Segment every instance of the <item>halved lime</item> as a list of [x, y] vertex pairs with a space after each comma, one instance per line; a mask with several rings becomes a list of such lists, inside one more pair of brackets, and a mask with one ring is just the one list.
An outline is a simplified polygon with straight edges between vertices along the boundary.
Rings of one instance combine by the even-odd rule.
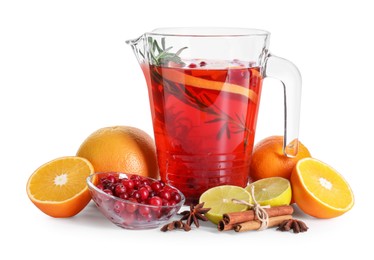
[[292, 196], [292, 192], [290, 183], [287, 179], [280, 177], [272, 177], [268, 178], [261, 179], [248, 185], [245, 189], [250, 193], [253, 186], [254, 188], [254, 196], [257, 202], [262, 206], [268, 205], [272, 207], [274, 206], [289, 205], [291, 201]]
[[211, 208], [211, 210], [205, 214], [208, 219], [216, 225], [222, 218], [223, 214], [227, 213], [244, 211], [248, 209], [248, 205], [238, 204], [232, 201], [232, 199], [242, 200], [249, 203], [250, 201], [250, 195], [248, 191], [241, 187], [229, 185], [222, 185], [210, 189], [204, 192], [200, 197], [199, 203], [204, 202], [204, 208]]

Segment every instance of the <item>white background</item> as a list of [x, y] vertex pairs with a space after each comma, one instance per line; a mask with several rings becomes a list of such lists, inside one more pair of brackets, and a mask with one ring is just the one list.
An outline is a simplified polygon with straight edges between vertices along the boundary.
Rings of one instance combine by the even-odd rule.
[[[134, 257], [170, 258], [174, 257], [218, 259], [252, 259], [263, 256], [267, 259], [335, 259], [362, 256], [367, 259], [373, 256], [371, 236], [374, 230], [372, 222], [373, 210], [373, 128], [372, 124], [373, 100], [373, 33], [374, 15], [368, 1], [241, 1], [116, 1], [0, 1], [0, 117], [1, 205], [0, 218], [1, 254], [11, 260], [24, 256], [34, 259], [124, 259], [132, 253]], [[158, 230], [136, 231], [123, 230], [110, 223], [91, 204], [78, 215], [69, 219], [54, 219], [43, 214], [28, 200], [25, 189], [28, 178], [34, 170], [42, 164], [57, 157], [75, 154], [82, 141], [92, 132], [102, 127], [116, 125], [129, 125], [138, 127], [153, 135], [145, 82], [136, 60], [125, 40], [136, 37], [155, 28], [168, 26], [222, 26], [259, 28], [272, 32], [270, 50], [275, 54], [293, 61], [299, 68], [303, 77], [302, 107], [299, 139], [309, 148], [313, 156], [335, 167], [350, 184], [355, 194], [355, 206], [351, 211], [336, 219], [324, 220], [315, 219], [298, 212], [295, 216], [306, 221], [310, 228], [309, 232], [297, 235], [270, 230], [239, 234], [231, 232], [219, 233], [208, 223], [196, 231], [163, 233]], [[282, 88], [276, 80], [266, 80], [263, 89], [256, 140], [272, 135], [283, 135]]]

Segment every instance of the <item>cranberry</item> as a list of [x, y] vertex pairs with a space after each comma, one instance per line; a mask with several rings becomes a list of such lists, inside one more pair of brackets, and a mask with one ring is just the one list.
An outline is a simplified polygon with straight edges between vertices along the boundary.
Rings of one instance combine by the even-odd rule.
[[126, 188], [126, 189], [130, 191], [130, 190], [134, 189], [134, 183], [133, 181], [128, 179], [124, 179], [123, 181], [122, 179], [122, 183]]
[[160, 191], [158, 195], [162, 198], [166, 200], [170, 200], [171, 196], [170, 192], [164, 188], [164, 189]]
[[145, 206], [140, 206], [138, 209], [139, 214], [143, 216], [146, 216], [150, 214], [150, 208]]
[[133, 180], [134, 185], [134, 189], [138, 189], [141, 185], [141, 181], [139, 180]]
[[157, 196], [153, 196], [155, 197], [150, 198], [148, 202], [150, 204], [148, 205], [157, 206], [162, 206], [163, 202], [161, 198]]
[[175, 203], [179, 203], [181, 200], [181, 195], [176, 191], [175, 191], [171, 193], [171, 200], [177, 202]]
[[202, 61], [199, 63], [200, 67], [203, 67], [207, 65], [208, 64], [204, 61]]
[[158, 209], [154, 208], [152, 209], [152, 213], [155, 219], [156, 218], [161, 218], [163, 214], [162, 213], [163, 211], [161, 207], [160, 208], [156, 208]]
[[153, 182], [151, 185], [151, 187], [154, 192], [159, 192], [157, 191], [161, 190], [162, 186], [161, 186], [160, 182]]
[[150, 185], [144, 185], [143, 187], [147, 188], [147, 189], [149, 193], [153, 192], [153, 190]]
[[131, 195], [131, 197], [137, 200], [138, 202], [141, 198], [141, 195], [138, 190], [134, 190]]
[[152, 184], [147, 180], [142, 180], [141, 183], [142, 186], [149, 186]]
[[149, 194], [149, 192], [147, 188], [143, 186], [144, 187], [141, 187], [138, 191], [140, 199], [139, 197], [139, 199], [143, 201], [144, 201], [148, 198]]
[[165, 187], [165, 183], [164, 182], [160, 180], [159, 183], [161, 186], [161, 188]]
[[187, 66], [190, 68], [195, 68], [198, 66], [194, 63], [192, 63]]
[[116, 181], [116, 177], [112, 175], [110, 175], [106, 177], [106, 182], [109, 183], [115, 183]]
[[124, 202], [120, 201], [116, 201], [113, 206], [113, 209], [116, 213], [120, 213], [121, 212], [125, 209], [126, 205]]
[[126, 211], [130, 213], [132, 213], [136, 211], [138, 207], [136, 203], [137, 203], [137, 200], [133, 198], [131, 198], [130, 197], [129, 202], [133, 202], [131, 203], [127, 203], [126, 206]]
[[123, 184], [119, 183], [121, 184], [117, 184], [115, 187], [114, 192], [115, 195], [120, 196], [121, 194], [126, 193], [126, 188]]

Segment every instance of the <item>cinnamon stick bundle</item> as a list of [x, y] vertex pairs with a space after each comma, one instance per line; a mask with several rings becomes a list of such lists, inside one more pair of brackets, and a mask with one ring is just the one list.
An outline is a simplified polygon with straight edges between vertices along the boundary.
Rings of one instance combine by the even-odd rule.
[[[255, 220], [256, 218], [255, 214], [253, 210], [246, 210], [248, 211], [238, 212], [228, 213], [223, 215], [223, 221], [227, 224], [234, 224]], [[293, 207], [288, 205], [284, 205], [286, 206], [278, 206], [267, 208], [265, 208], [266, 213], [267, 213], [269, 218], [277, 216], [288, 215], [292, 215], [293, 213]]]
[[[228, 213], [223, 215], [223, 219], [219, 222], [217, 227], [219, 231], [222, 231], [234, 229], [237, 225], [238, 224], [251, 221], [257, 220], [257, 218], [253, 210], [246, 210], [248, 211], [238, 212]], [[267, 212], [269, 219], [273, 217], [291, 215], [293, 214], [293, 207], [288, 205], [284, 205], [286, 206], [278, 206], [269, 208], [265, 208], [266, 213]]]

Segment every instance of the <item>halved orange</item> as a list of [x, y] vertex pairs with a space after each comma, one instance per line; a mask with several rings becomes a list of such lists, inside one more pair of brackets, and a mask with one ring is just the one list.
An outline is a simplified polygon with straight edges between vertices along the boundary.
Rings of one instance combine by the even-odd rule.
[[87, 205], [91, 198], [86, 182], [86, 178], [90, 175], [94, 173], [94, 169], [90, 162], [84, 158], [73, 156], [68, 157], [62, 157], [51, 161], [39, 167], [30, 177], [27, 183], [26, 191], [29, 198], [41, 211], [50, 216], [58, 218], [69, 217], [76, 215]]
[[331, 218], [339, 216], [350, 210], [354, 204], [354, 195], [347, 181], [334, 169], [325, 163], [313, 158], [305, 158], [298, 161], [291, 175], [291, 182], [293, 194], [293, 198], [302, 211], [312, 216], [319, 218]]

